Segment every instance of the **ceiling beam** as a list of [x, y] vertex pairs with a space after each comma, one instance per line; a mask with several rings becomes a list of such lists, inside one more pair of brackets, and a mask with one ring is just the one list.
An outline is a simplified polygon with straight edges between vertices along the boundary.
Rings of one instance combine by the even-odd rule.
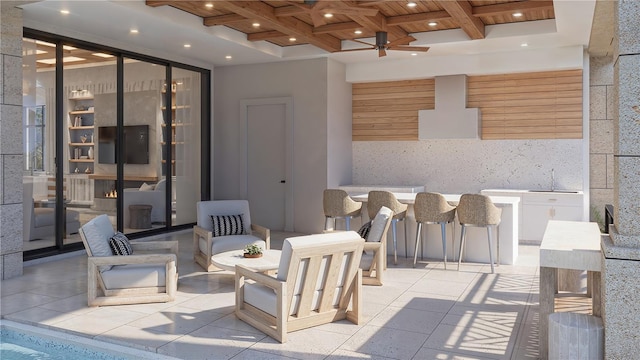
[[219, 5], [232, 12], [244, 17], [258, 20], [267, 23], [264, 25], [274, 30], [297, 37], [300, 41], [308, 43], [330, 52], [335, 52], [341, 50], [341, 41], [337, 38], [328, 34], [322, 34], [314, 35], [312, 26], [293, 17], [283, 17], [279, 18], [275, 16], [273, 7], [265, 3], [257, 1], [244, 1], [240, 2], [232, 1], [216, 1], [216, 5]]
[[473, 16], [473, 11], [472, 6], [468, 1], [464, 0], [457, 1], [437, 0], [438, 3], [453, 19], [471, 39], [485, 39], [485, 34], [484, 23], [478, 18]]
[[290, 6], [286, 6], [282, 7], [274, 8], [274, 15], [277, 17], [290, 16], [294, 16], [308, 13], [311, 10], [304, 9], [300, 7], [291, 5]]
[[146, 0], [146, 5], [151, 7], [155, 7], [167, 5], [171, 5], [176, 1], [157, 0]]
[[209, 17], [205, 17], [203, 20], [203, 25], [207, 26], [225, 25], [240, 22], [247, 20], [248, 19], [244, 17], [236, 14], [228, 14], [224, 15]]
[[[401, 28], [396, 26], [390, 27], [387, 26], [387, 18], [379, 12], [373, 16], [368, 16], [361, 14], [348, 14], [347, 16], [353, 20], [367, 29], [373, 31], [383, 31], [387, 32], [389, 36], [389, 40], [407, 37], [408, 33]], [[339, 4], [343, 4], [343, 6], [356, 6], [356, 2], [350, 1], [339, 2]]]
[[535, 10], [553, 10], [553, 1], [535, 1], [527, 0], [518, 2], [479, 6], [473, 8], [473, 16], [483, 16], [504, 15], [519, 11], [525, 12]]
[[421, 13], [406, 15], [393, 16], [387, 18], [387, 25], [392, 26], [414, 23], [433, 21], [452, 20], [452, 17], [445, 11], [432, 11], [434, 12]]
[[279, 31], [266, 31], [255, 33], [247, 34], [247, 40], [252, 41], [271, 40], [269, 39], [282, 38], [288, 36], [288, 35]]

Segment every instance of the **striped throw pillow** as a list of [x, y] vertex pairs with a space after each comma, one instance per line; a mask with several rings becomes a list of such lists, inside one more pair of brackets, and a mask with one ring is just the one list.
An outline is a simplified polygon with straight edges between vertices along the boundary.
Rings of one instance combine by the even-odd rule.
[[115, 255], [132, 255], [133, 251], [129, 242], [129, 240], [126, 235], [120, 232], [116, 232], [111, 238], [109, 242], [109, 245], [114, 256]]
[[371, 229], [372, 222], [370, 221], [366, 222], [368, 223], [363, 224], [359, 230], [357, 231], [358, 233], [363, 239], [367, 240], [369, 233]]
[[245, 232], [242, 215], [211, 215], [213, 226], [212, 236], [214, 237], [234, 235], [241, 235], [245, 234]]

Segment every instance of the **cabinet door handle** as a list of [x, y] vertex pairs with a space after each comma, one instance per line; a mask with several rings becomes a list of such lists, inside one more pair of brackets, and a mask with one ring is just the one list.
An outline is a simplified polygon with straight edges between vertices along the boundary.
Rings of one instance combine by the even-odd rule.
[[554, 218], [556, 213], [555, 208], [551, 208], [549, 211], [549, 214], [551, 218]]
[[550, 202], [555, 202], [558, 200], [555, 198], [551, 198], [547, 200]]

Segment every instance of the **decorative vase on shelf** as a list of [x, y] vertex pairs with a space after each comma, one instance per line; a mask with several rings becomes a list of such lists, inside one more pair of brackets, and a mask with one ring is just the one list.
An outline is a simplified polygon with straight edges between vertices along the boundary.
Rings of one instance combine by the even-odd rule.
[[93, 159], [94, 157], [94, 152], [93, 147], [89, 147], [88, 152], [88, 157], [89, 159]]

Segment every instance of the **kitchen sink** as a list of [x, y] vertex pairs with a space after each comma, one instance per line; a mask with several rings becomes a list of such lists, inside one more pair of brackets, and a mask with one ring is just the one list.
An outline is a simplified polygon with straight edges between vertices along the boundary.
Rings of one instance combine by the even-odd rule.
[[532, 192], [549, 193], [578, 193], [578, 191], [566, 190], [528, 190], [528, 192]]

